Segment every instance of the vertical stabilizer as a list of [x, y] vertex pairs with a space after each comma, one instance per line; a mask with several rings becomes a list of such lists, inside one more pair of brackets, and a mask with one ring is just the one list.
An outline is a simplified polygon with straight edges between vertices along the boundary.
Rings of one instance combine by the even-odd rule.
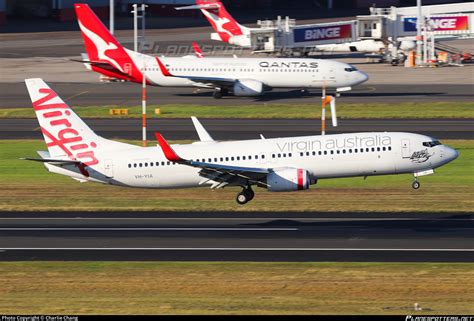
[[96, 157], [95, 152], [100, 145], [104, 143], [105, 140], [95, 134], [69, 106], [40, 78], [34, 79], [26, 79], [25, 81], [33, 106], [51, 158], [78, 160], [88, 166], [96, 165], [100, 162]]

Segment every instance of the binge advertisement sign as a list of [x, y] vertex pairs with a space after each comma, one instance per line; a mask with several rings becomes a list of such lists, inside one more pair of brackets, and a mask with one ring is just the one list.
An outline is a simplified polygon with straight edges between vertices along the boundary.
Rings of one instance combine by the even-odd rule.
[[[444, 16], [442, 17], [430, 17], [430, 23], [434, 31], [457, 31], [468, 30], [468, 16]], [[416, 32], [416, 28], [417, 18], [415, 17], [408, 18], [403, 18], [404, 32]]]
[[326, 26], [302, 28], [294, 29], [294, 42], [324, 41], [325, 40], [352, 38], [352, 24], [344, 24], [342, 25]]

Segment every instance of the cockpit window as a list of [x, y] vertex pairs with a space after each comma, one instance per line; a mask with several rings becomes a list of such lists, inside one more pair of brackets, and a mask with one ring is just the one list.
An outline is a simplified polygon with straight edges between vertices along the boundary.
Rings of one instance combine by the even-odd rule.
[[356, 70], [358, 69], [352, 66], [345, 68], [344, 70], [348, 72], [358, 71]]
[[423, 143], [422, 142], [423, 146], [429, 147], [433, 147], [439, 145], [441, 145], [440, 141], [436, 141], [438, 140], [434, 141], [424, 142]]

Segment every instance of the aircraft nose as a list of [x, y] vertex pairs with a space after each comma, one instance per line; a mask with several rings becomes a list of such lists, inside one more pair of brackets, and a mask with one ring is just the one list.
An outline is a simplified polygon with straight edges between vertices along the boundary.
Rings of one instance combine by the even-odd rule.
[[449, 162], [457, 158], [459, 155], [458, 151], [453, 148], [452, 148], [448, 146], [444, 146], [443, 152], [442, 153], [447, 162]]
[[359, 81], [358, 84], [360, 84], [366, 82], [369, 78], [368, 74], [365, 73], [361, 71], [358, 71], [358, 77]]

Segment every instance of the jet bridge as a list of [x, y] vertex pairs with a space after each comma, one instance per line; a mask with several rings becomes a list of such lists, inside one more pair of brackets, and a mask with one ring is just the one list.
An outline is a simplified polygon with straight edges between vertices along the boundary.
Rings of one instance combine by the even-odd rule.
[[351, 42], [357, 40], [357, 21], [353, 20], [340, 22], [313, 24], [301, 25], [297, 25], [294, 19], [278, 17], [276, 21], [267, 20], [263, 21], [258, 21], [260, 28], [250, 30], [251, 46], [253, 52], [260, 52], [271, 53], [278, 52], [287, 55], [306, 55], [317, 46], [327, 44]]
[[[285, 55], [306, 55], [312, 51], [325, 50], [321, 47], [327, 45], [350, 44], [354, 42], [374, 41], [390, 55], [396, 57], [400, 51], [405, 54], [407, 50], [411, 50], [417, 31], [416, 27], [417, 21], [416, 15], [418, 7], [405, 7], [399, 8], [392, 7], [388, 8], [370, 8], [370, 15], [357, 16], [356, 20], [301, 25], [297, 25], [294, 19], [278, 17], [276, 21], [267, 20], [258, 22], [260, 28], [251, 29], [250, 34], [252, 52], [279, 53]], [[422, 11], [423, 15], [428, 22], [430, 31], [436, 41], [463, 38], [474, 38], [474, 2], [465, 3], [423, 6]], [[367, 46], [366, 51], [371, 49]]]

